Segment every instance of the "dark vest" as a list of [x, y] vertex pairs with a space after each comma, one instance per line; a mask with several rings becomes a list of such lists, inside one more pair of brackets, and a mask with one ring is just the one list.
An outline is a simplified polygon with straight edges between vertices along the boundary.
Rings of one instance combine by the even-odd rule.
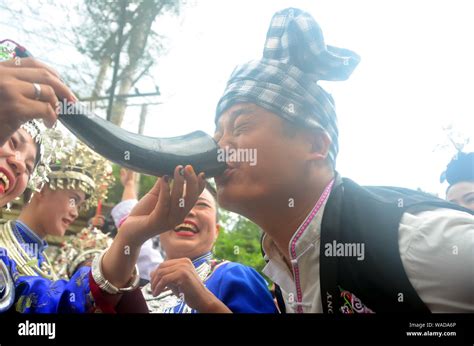
[[[362, 187], [349, 179], [343, 178], [342, 183], [334, 187], [325, 206], [321, 229], [320, 260], [320, 280], [323, 311], [327, 313], [341, 313], [341, 307], [346, 304], [351, 293], [358, 298], [353, 303], [353, 310], [359, 310], [360, 302], [376, 313], [393, 312], [429, 312], [429, 310], [419, 297], [406, 275], [400, 256], [398, 242], [399, 225], [404, 212], [419, 212], [437, 208], [446, 208], [459, 210], [474, 214], [472, 211], [425, 193], [403, 188], [374, 186]], [[326, 255], [327, 243], [334, 249], [334, 244], [364, 244], [364, 260], [358, 260], [356, 256], [334, 256], [334, 253]]]

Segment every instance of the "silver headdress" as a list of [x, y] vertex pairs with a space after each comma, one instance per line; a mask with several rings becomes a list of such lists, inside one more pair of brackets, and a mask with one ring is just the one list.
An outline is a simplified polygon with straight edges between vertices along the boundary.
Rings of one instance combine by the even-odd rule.
[[52, 190], [61, 189], [73, 189], [83, 191], [86, 196], [85, 209], [97, 205], [98, 201], [106, 199], [107, 191], [108, 187], [114, 180], [111, 163], [104, 158], [93, 151], [81, 142], [70, 135], [57, 129], [47, 129], [43, 136], [43, 141], [44, 153], [42, 161], [38, 166], [31, 179], [35, 191], [40, 191], [46, 183]]

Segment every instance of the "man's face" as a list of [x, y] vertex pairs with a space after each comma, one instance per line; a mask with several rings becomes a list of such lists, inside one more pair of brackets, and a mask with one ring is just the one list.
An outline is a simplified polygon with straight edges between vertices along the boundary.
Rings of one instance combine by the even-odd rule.
[[182, 224], [177, 226], [176, 229], [160, 234], [160, 242], [166, 254], [168, 259], [182, 258], [187, 257], [192, 259], [212, 250], [218, 235], [218, 226], [216, 223], [216, 204], [214, 199], [208, 190], [205, 188], [194, 206], [186, 217]]
[[455, 184], [450, 187], [447, 193], [446, 199], [449, 201], [474, 211], [474, 182], [470, 181], [460, 182]]
[[35, 195], [33, 198], [39, 198], [36, 202], [37, 208], [35, 212], [36, 216], [37, 217], [41, 218], [41, 222], [49, 235], [58, 236], [63, 236], [68, 228], [77, 218], [79, 214], [79, 208], [84, 203], [85, 195], [83, 191], [70, 189], [61, 189], [53, 190], [47, 186], [45, 186], [39, 195]]
[[256, 150], [256, 164], [252, 166], [249, 162], [227, 163], [230, 167], [221, 175], [215, 178], [218, 192], [218, 201], [221, 206], [229, 210], [246, 215], [246, 210], [258, 208], [258, 204], [270, 202], [288, 206], [289, 200], [297, 194], [308, 164], [306, 159], [309, 148], [307, 143], [297, 132], [293, 134], [288, 133], [289, 124], [279, 116], [253, 104], [236, 104], [223, 113], [219, 120], [214, 137], [221, 148]]
[[3, 187], [0, 193], [0, 208], [22, 194], [26, 188], [30, 176], [33, 173], [37, 148], [31, 136], [25, 130], [20, 128], [10, 138], [4, 145], [0, 147], [0, 183]]

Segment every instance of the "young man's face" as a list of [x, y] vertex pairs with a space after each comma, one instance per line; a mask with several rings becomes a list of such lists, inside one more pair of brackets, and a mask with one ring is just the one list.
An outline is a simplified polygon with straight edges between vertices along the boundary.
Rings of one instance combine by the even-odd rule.
[[460, 182], [455, 184], [450, 187], [447, 193], [446, 199], [449, 201], [457, 204], [474, 211], [474, 182], [470, 181]]
[[41, 218], [41, 222], [48, 235], [57, 236], [63, 236], [68, 228], [77, 218], [79, 214], [79, 208], [84, 203], [85, 195], [83, 191], [70, 189], [61, 189], [53, 190], [46, 185], [39, 194], [36, 194], [33, 198], [37, 200], [33, 202], [36, 204], [35, 213], [35, 217]]
[[187, 257], [191, 259], [195, 258], [211, 250], [218, 236], [218, 227], [216, 223], [216, 204], [214, 199], [208, 190], [205, 188], [194, 206], [186, 217], [182, 224], [177, 226], [176, 229], [160, 234], [160, 242], [166, 254], [168, 259], [182, 258]]
[[215, 178], [218, 192], [218, 201], [221, 206], [229, 210], [245, 215], [250, 208], [258, 208], [258, 204], [271, 202], [284, 206], [289, 204], [289, 199], [300, 193], [299, 189], [308, 164], [307, 157], [311, 147], [297, 129], [293, 134], [288, 122], [275, 114], [253, 104], [237, 104], [225, 111], [219, 119], [214, 137], [221, 148], [256, 150], [256, 159], [254, 166], [249, 162], [227, 163], [230, 167], [221, 175]]
[[33, 172], [35, 163], [35, 159], [37, 152], [37, 147], [32, 138], [25, 130], [20, 128], [10, 138], [4, 145], [0, 147], [0, 183], [2, 187], [0, 190], [0, 207], [1, 207], [12, 201], [23, 193], [26, 188], [29, 178]]

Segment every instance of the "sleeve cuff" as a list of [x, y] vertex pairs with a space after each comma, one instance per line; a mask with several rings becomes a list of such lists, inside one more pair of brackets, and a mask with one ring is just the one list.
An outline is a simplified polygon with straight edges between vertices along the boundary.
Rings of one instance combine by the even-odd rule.
[[117, 313], [113, 305], [108, 302], [106, 297], [106, 293], [102, 291], [93, 278], [92, 271], [89, 271], [89, 282], [91, 293], [95, 303], [92, 312], [115, 313]]

